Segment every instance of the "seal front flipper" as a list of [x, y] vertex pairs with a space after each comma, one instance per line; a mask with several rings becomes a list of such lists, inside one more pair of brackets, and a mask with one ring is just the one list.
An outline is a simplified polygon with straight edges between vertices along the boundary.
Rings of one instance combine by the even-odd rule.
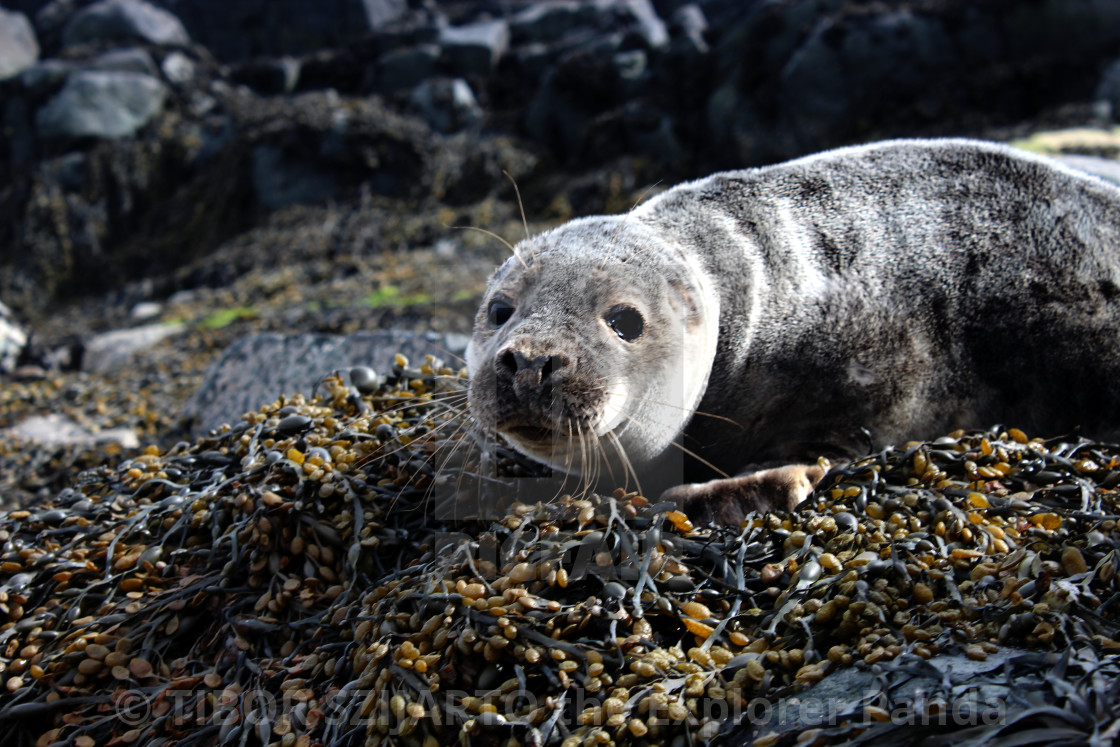
[[707, 482], [679, 485], [664, 492], [660, 500], [676, 502], [695, 524], [712, 523], [735, 527], [749, 512], [788, 511], [806, 499], [825, 474], [828, 464], [791, 464]]

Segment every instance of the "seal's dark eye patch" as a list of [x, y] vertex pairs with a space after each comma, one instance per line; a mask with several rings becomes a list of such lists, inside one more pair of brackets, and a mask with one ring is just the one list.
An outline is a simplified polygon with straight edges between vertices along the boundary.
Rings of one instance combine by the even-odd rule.
[[490, 325], [496, 327], [504, 325], [513, 314], [514, 308], [506, 302], [499, 300], [492, 300], [488, 308], [487, 318]]
[[632, 307], [619, 305], [611, 309], [604, 318], [608, 326], [624, 341], [631, 342], [641, 337], [644, 331], [644, 319], [638, 310]]

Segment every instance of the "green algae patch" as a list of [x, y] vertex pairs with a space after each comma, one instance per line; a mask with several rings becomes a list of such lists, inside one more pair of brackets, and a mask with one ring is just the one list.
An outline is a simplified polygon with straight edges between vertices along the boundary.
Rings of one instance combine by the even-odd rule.
[[364, 303], [372, 308], [387, 307], [401, 307], [429, 303], [433, 300], [430, 294], [422, 293], [404, 294], [398, 286], [389, 284], [383, 286], [376, 291], [367, 295], [364, 299]]
[[234, 308], [223, 309], [212, 312], [201, 319], [199, 323], [200, 327], [206, 329], [221, 329], [240, 319], [255, 317], [258, 313], [254, 307], [232, 307]]

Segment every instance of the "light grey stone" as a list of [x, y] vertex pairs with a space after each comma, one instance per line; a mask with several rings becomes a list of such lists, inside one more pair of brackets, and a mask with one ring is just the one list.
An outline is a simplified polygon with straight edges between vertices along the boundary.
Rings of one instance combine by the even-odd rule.
[[0, 80], [6, 80], [17, 75], [37, 62], [40, 50], [36, 36], [30, 22], [24, 14], [0, 8]]
[[196, 73], [195, 63], [183, 53], [174, 51], [165, 56], [161, 64], [161, 69], [164, 76], [169, 82], [178, 85], [184, 84], [193, 79]]
[[63, 30], [62, 37], [64, 45], [71, 46], [98, 40], [142, 40], [153, 44], [171, 46], [188, 44], [190, 40], [188, 33], [178, 18], [168, 11], [141, 0], [101, 0], [81, 9], [72, 16]]
[[86, 342], [82, 363], [83, 369], [96, 373], [107, 374], [120, 369], [126, 365], [139, 353], [152, 347], [163, 340], [181, 334], [186, 328], [184, 324], [152, 324], [133, 328], [112, 331], [94, 336]]
[[153, 76], [132, 72], [78, 71], [69, 76], [63, 88], [36, 113], [36, 123], [40, 135], [47, 138], [64, 137], [84, 137], [117, 138], [129, 136], [151, 121], [162, 109], [167, 93], [165, 85]]
[[163, 310], [163, 305], [157, 302], [147, 301], [138, 303], [130, 310], [130, 318], [137, 320], [148, 320], [159, 316]]
[[74, 421], [61, 415], [50, 414], [43, 416], [32, 416], [0, 432], [4, 437], [8, 438], [59, 446], [80, 445], [92, 445], [100, 443], [115, 442], [126, 448], [138, 448], [140, 444], [137, 434], [129, 428], [116, 428], [93, 432]]

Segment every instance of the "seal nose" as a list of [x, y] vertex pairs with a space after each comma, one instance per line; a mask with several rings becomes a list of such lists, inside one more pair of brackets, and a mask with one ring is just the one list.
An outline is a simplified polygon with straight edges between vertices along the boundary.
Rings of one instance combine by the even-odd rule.
[[538, 381], [543, 381], [549, 378], [555, 370], [566, 367], [568, 363], [566, 356], [558, 355], [541, 355], [529, 358], [517, 349], [508, 349], [498, 356], [498, 364], [505, 372], [515, 376], [525, 371], [534, 372]]
[[507, 348], [498, 355], [495, 363], [499, 376], [511, 381], [520, 396], [537, 390], [547, 394], [551, 391], [552, 381], [555, 373], [567, 367], [570, 362], [566, 355], [540, 355], [529, 357], [516, 348]]

